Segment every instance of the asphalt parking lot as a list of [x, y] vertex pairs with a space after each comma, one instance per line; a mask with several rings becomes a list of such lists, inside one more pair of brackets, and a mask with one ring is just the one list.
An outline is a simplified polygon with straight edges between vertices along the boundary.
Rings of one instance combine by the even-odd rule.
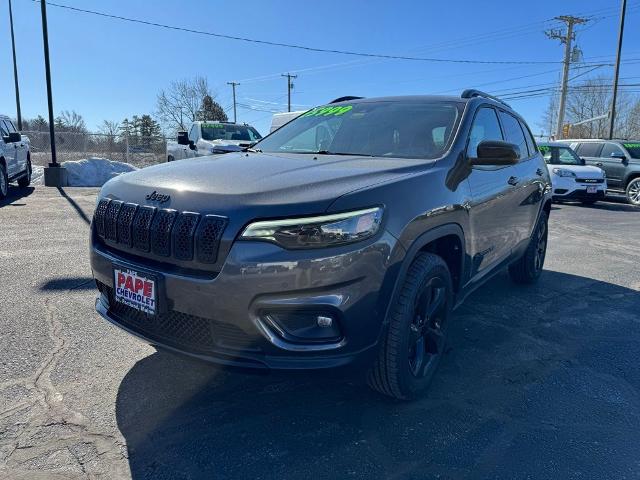
[[592, 206], [555, 205], [551, 214], [549, 252], [541, 281], [534, 287], [516, 287], [502, 274], [475, 293], [455, 314], [448, 350], [427, 398], [411, 403], [397, 403], [376, 395], [355, 382], [329, 378], [260, 376], [226, 372], [155, 351], [100, 319], [93, 309], [95, 294], [87, 257], [87, 230], [97, 189], [49, 189], [41, 187], [21, 192], [14, 188], [0, 207], [0, 477], [13, 479], [120, 478], [148, 479], [449, 478], [640, 478], [640, 210], [615, 199]]

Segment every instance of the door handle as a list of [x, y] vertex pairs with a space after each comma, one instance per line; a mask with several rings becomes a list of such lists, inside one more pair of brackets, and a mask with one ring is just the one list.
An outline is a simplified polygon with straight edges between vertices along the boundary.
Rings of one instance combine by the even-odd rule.
[[536, 171], [536, 173], [538, 176], [542, 176], [544, 173], [544, 171], [540, 168], [539, 167]]
[[603, 163], [602, 162], [598, 162], [597, 161], [596, 166], [601, 167], [603, 166]]
[[510, 185], [514, 186], [518, 184], [518, 178], [514, 176], [512, 176], [508, 179], [507, 183]]

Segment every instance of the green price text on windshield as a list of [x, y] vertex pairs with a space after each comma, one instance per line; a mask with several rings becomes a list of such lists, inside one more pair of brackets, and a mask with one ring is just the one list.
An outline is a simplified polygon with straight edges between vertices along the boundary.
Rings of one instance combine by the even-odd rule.
[[331, 106], [317, 107], [309, 111], [302, 115], [302, 117], [321, 116], [339, 116], [344, 114], [351, 110], [352, 110], [353, 106]]

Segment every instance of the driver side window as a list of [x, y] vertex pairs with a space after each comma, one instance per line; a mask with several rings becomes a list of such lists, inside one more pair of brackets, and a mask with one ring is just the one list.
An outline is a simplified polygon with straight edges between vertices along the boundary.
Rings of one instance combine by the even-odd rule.
[[474, 119], [469, 138], [467, 150], [467, 156], [473, 158], [477, 158], [477, 147], [479, 143], [485, 140], [494, 140], [503, 141], [502, 133], [496, 112], [493, 108], [483, 107], [478, 110]]

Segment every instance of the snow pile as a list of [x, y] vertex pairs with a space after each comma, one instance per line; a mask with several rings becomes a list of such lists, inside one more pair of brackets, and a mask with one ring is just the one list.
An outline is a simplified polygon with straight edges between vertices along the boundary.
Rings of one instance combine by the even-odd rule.
[[32, 167], [32, 175], [31, 184], [34, 185], [43, 185], [44, 183], [44, 167], [35, 165], [33, 166]]
[[[66, 168], [68, 177], [68, 186], [83, 187], [97, 187], [101, 186], [109, 180], [121, 174], [136, 170], [137, 168], [127, 163], [109, 160], [102, 158], [91, 158], [82, 160], [61, 162], [61, 165]], [[44, 184], [43, 167], [34, 166], [32, 173], [32, 182], [35, 186]]]

